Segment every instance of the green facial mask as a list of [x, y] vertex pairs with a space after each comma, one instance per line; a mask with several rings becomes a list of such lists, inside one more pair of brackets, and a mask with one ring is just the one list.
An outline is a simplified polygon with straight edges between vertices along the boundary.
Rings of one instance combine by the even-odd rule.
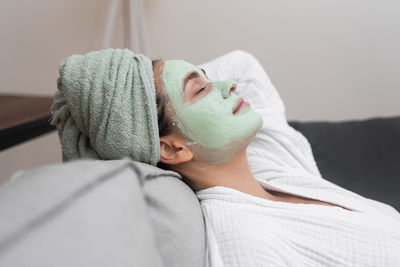
[[[191, 140], [187, 144], [191, 146], [192, 150], [199, 161], [205, 161], [209, 163], [218, 164], [226, 162], [237, 152], [250, 142], [253, 136], [262, 125], [262, 117], [248, 106], [244, 108], [237, 113], [233, 114], [233, 108], [240, 97], [234, 92], [229, 93], [234, 81], [211, 81], [207, 79], [201, 69], [183, 60], [168, 60], [164, 62], [162, 74], [162, 80], [174, 112], [173, 124], [176, 125], [185, 138]], [[184, 102], [183, 81], [186, 75], [191, 72], [197, 72], [208, 85], [206, 90], [195, 98], [189, 97], [189, 101]], [[193, 91], [186, 87], [186, 95], [193, 95]]]

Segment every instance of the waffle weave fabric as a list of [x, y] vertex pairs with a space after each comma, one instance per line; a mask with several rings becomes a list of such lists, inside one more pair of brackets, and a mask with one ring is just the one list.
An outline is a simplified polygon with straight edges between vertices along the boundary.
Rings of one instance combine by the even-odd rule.
[[248, 159], [253, 175], [263, 188], [271, 188], [299, 196], [330, 203], [338, 206], [329, 206], [314, 204], [297, 204], [274, 201], [253, 196], [228, 187], [218, 186], [196, 191], [196, 195], [200, 201], [205, 219], [207, 247], [207, 267], [230, 266], [400, 266], [400, 214], [391, 206], [369, 199], [347, 190], [328, 181], [321, 176], [313, 156], [310, 144], [302, 134], [288, 125], [285, 115], [285, 107], [278, 93], [263, 68], [254, 56], [244, 51], [233, 51], [201, 66], [212, 80], [231, 79], [237, 83], [237, 93], [250, 103], [252, 108], [263, 116], [264, 123], [247, 150]]

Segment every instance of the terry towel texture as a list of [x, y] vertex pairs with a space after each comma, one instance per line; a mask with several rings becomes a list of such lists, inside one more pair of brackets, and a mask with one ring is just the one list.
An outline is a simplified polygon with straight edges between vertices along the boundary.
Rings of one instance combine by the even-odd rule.
[[358, 195], [325, 180], [321, 175], [315, 162], [310, 144], [304, 136], [287, 124], [284, 104], [277, 91], [263, 68], [254, 56], [242, 51], [235, 51], [200, 66], [212, 80], [228, 79], [237, 82], [237, 92], [249, 102], [252, 108], [262, 115], [264, 123], [249, 146], [246, 152], [251, 171], [258, 182], [263, 188], [272, 187], [281, 191], [300, 196], [330, 203], [350, 209], [346, 210], [339, 207], [314, 204], [297, 204], [270, 200], [250, 195], [228, 187], [220, 186], [210, 187], [196, 192], [204, 214], [206, 230], [207, 267], [310, 266], [372, 266], [400, 266], [400, 214], [390, 206]]
[[117, 159], [128, 156], [137, 161], [156, 165], [160, 158], [157, 112], [155, 96], [155, 90], [151, 60], [143, 55], [134, 53], [127, 49], [106, 49], [104, 50], [90, 52], [84, 55], [72, 55], [59, 64], [59, 70], [60, 76], [57, 81], [58, 90], [55, 94], [53, 104], [51, 108], [52, 122], [57, 128], [62, 147], [63, 161], [80, 158]]

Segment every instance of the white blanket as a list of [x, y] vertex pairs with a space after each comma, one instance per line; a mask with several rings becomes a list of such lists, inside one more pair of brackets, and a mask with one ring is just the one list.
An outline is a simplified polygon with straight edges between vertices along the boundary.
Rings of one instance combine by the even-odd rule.
[[238, 94], [242, 96], [263, 116], [264, 124], [247, 150], [250, 167], [256, 179], [264, 188], [271, 187], [288, 193], [334, 204], [348, 209], [332, 206], [313, 204], [297, 204], [273, 201], [253, 196], [234, 189], [221, 186], [212, 187], [196, 192], [204, 213], [207, 239], [207, 266], [213, 267], [226, 266], [241, 266], [245, 267], [270, 266], [400, 266], [400, 214], [390, 206], [361, 196], [344, 189], [322, 178], [314, 159], [309, 143], [303, 135], [287, 124], [284, 105], [279, 95], [262, 67], [251, 54], [241, 51], [235, 51], [200, 66], [206, 71], [210, 79], [231, 79], [238, 83]]

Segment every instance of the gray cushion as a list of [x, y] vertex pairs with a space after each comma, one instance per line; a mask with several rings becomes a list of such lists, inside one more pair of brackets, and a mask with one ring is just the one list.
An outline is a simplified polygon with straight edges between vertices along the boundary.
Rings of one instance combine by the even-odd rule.
[[0, 266], [204, 266], [205, 259], [204, 226], [200, 205], [195, 195], [188, 186], [181, 181], [178, 174], [145, 164], [124, 159], [112, 161], [81, 160], [68, 163], [46, 166], [15, 174], [10, 181], [0, 187]]
[[165, 175], [154, 179], [147, 179], [144, 185], [144, 190], [147, 202], [150, 216], [156, 235], [156, 244], [166, 266], [173, 266], [179, 267], [183, 266], [204, 267], [206, 258], [205, 243], [205, 229], [203, 216], [199, 202], [192, 190], [181, 180], [171, 176]]

